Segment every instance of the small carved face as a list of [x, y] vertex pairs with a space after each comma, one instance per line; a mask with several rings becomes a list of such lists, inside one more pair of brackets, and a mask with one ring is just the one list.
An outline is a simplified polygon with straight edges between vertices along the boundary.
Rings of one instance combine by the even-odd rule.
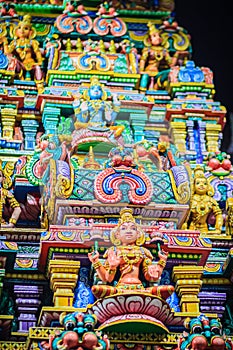
[[0, 185], [3, 181], [3, 174], [1, 170], [0, 173]]
[[24, 25], [26, 24], [22, 23], [20, 24], [19, 24], [16, 30], [16, 35], [20, 38], [29, 38], [30, 36], [31, 27], [28, 25]]
[[150, 40], [151, 38], [151, 44], [155, 46], [157, 46], [161, 44], [162, 40], [162, 39], [159, 33], [158, 32], [154, 32], [156, 33], [151, 34]]
[[198, 194], [206, 194], [208, 190], [208, 186], [207, 179], [203, 177], [201, 177], [196, 179], [195, 180], [195, 192]]
[[102, 98], [103, 92], [101, 86], [97, 85], [93, 85], [95, 86], [91, 86], [89, 90], [89, 95], [91, 100], [100, 99]]
[[137, 226], [132, 222], [124, 222], [120, 227], [117, 233], [116, 232], [116, 237], [120, 240], [123, 245], [131, 244], [135, 243], [139, 235], [137, 228]]

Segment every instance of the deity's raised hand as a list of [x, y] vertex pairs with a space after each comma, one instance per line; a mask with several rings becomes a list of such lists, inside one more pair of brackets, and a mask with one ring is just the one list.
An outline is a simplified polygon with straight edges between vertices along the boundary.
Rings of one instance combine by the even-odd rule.
[[114, 251], [111, 248], [108, 253], [108, 262], [111, 269], [115, 269], [119, 266], [120, 262], [120, 258], [118, 258]]
[[96, 263], [99, 259], [99, 255], [98, 251], [94, 251], [90, 253], [88, 253], [88, 257], [89, 259], [92, 263]]

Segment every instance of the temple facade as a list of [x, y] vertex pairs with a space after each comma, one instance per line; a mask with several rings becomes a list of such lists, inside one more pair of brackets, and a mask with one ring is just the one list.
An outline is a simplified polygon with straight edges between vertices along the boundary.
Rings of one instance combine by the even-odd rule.
[[213, 72], [207, 67], [198, 67], [192, 58], [192, 43], [189, 33], [176, 22], [174, 0], [131, 1], [30, 0], [13, 2], [3, 1], [0, 6], [0, 273], [0, 350], [233, 350], [233, 272], [233, 197], [233, 169], [229, 155], [221, 150], [222, 133], [225, 123], [226, 110], [214, 96]]

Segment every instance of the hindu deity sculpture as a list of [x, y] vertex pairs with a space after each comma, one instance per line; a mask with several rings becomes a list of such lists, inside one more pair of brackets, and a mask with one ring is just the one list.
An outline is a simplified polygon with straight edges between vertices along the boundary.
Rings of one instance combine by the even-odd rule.
[[144, 42], [146, 46], [143, 50], [140, 62], [140, 69], [141, 71], [150, 72], [155, 74], [159, 72], [160, 68], [165, 65], [167, 65], [167, 67], [174, 65], [172, 58], [167, 50], [162, 43], [162, 38], [158, 29], [150, 22], [148, 23], [149, 31], [149, 38]]
[[116, 137], [120, 136], [125, 127], [118, 125], [113, 125], [114, 121], [116, 118], [120, 108], [120, 103], [118, 100], [116, 95], [113, 95], [113, 101], [107, 101], [108, 95], [102, 84], [99, 81], [98, 77], [94, 76], [91, 79], [90, 87], [84, 91], [81, 99], [79, 98], [75, 99], [73, 104], [77, 120], [75, 123], [75, 128], [78, 129], [82, 128], [86, 128], [103, 131], [109, 129], [113, 131]]
[[31, 19], [31, 15], [25, 15], [22, 21], [20, 21], [13, 31], [13, 39], [9, 45], [6, 36], [3, 42], [4, 48], [4, 52], [7, 56], [12, 54], [17, 58], [15, 70], [17, 74], [21, 80], [31, 80], [31, 72], [34, 72], [34, 77], [37, 87], [39, 93], [43, 92], [44, 88], [43, 81], [44, 83], [41, 67], [43, 60], [40, 50], [38, 41], [33, 38], [36, 36], [36, 30], [32, 26]]
[[[12, 193], [6, 188], [4, 187], [8, 187], [7, 182], [7, 176], [5, 176], [4, 171], [2, 167], [2, 163], [0, 160], [0, 227], [3, 228], [13, 228], [17, 222], [21, 212], [21, 210], [20, 206], [18, 202], [14, 197]], [[10, 218], [8, 223], [4, 220], [3, 216], [4, 206], [8, 204], [13, 210], [13, 211]]]
[[160, 286], [156, 285], [150, 286], [145, 286], [143, 281], [139, 278], [141, 272], [147, 282], [157, 282], [161, 276], [166, 264], [168, 253], [162, 250], [158, 251], [159, 260], [156, 264], [153, 260], [153, 257], [149, 250], [143, 247], [145, 240], [145, 233], [135, 221], [131, 209], [126, 208], [121, 210], [120, 215], [119, 223], [111, 232], [111, 240], [114, 245], [107, 250], [104, 255], [105, 261], [104, 265], [100, 262], [98, 250], [88, 254], [88, 256], [94, 267], [100, 280], [106, 283], [110, 284], [115, 281], [116, 274], [120, 272], [120, 277], [116, 285], [99, 284], [91, 286], [93, 293], [97, 298], [101, 298], [118, 293], [131, 293], [132, 291], [142, 293], [149, 293], [160, 297], [164, 299], [168, 298], [174, 291], [174, 287], [169, 285]]
[[[222, 212], [216, 200], [212, 197], [214, 194], [212, 186], [208, 182], [207, 178], [204, 176], [204, 172], [199, 168], [197, 168], [195, 173], [194, 180], [194, 193], [192, 197], [190, 211], [185, 223], [183, 224], [182, 229], [188, 229], [197, 230], [204, 234], [209, 233], [216, 234], [220, 234], [222, 229], [223, 223], [223, 219]], [[215, 226], [214, 230], [209, 230], [207, 221], [210, 214], [213, 214], [215, 217]]]
[[[155, 26], [155, 25], [150, 22], [148, 23], [149, 31], [148, 33], [149, 37], [144, 40], [145, 47], [142, 51], [142, 53], [139, 65], [140, 71], [146, 73], [150, 76], [153, 77], [157, 76], [160, 71], [168, 69], [175, 65], [176, 61], [175, 57], [171, 57], [168, 51], [165, 47], [162, 42], [162, 38], [159, 31]], [[153, 87], [155, 90], [158, 84], [156, 81]]]

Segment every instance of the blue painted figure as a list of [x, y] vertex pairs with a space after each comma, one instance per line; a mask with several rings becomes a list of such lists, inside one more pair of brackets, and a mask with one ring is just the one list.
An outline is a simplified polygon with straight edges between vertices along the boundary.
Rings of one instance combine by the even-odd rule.
[[[88, 127], [89, 128], [106, 129], [106, 127], [111, 125], [110, 129], [115, 129], [120, 127], [118, 126], [111, 126], [116, 118], [119, 111], [120, 103], [115, 95], [113, 97], [113, 101], [107, 101], [108, 95], [96, 76], [91, 77], [91, 83], [89, 89], [85, 90], [81, 98], [76, 99], [73, 104], [76, 118], [77, 120], [75, 124], [76, 129], [84, 128]], [[114, 136], [119, 136], [123, 131], [121, 125], [121, 130], [119, 130], [119, 134]]]

